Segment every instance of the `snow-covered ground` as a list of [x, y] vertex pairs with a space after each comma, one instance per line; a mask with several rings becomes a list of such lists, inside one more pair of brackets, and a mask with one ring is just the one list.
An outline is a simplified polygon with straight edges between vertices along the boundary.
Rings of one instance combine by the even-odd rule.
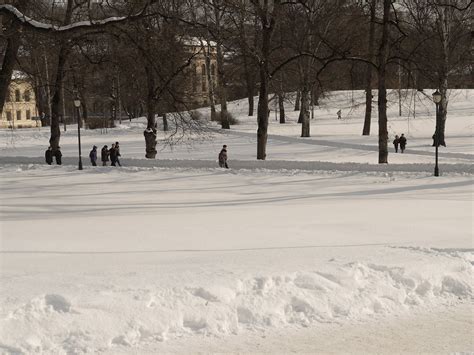
[[[408, 106], [414, 99], [408, 95], [401, 118], [396, 104], [390, 108], [390, 135], [405, 133], [408, 137], [408, 150], [403, 154], [390, 153], [388, 165], [377, 165], [377, 136], [361, 137], [363, 107], [352, 108], [363, 95], [337, 91], [323, 100], [312, 121], [312, 138], [301, 138], [295, 112], [289, 110], [289, 122], [282, 126], [272, 119], [266, 161], [256, 161], [255, 119], [245, 117], [245, 99], [229, 106], [241, 123], [227, 133], [214, 128], [204, 137], [192, 136], [172, 148], [161, 143], [157, 161], [144, 160], [143, 121], [126, 122], [104, 135], [97, 131], [82, 130], [83, 157], [91, 147], [120, 141], [124, 168], [90, 167], [86, 158], [84, 171], [77, 171], [77, 137], [73, 125], [61, 136], [64, 166], [44, 166], [42, 156], [48, 141], [48, 128], [0, 132], [1, 233], [0, 258], [0, 353], [75, 353], [252, 352], [409, 352], [448, 353], [473, 351], [473, 174], [474, 144], [472, 138], [474, 106], [474, 91], [452, 91], [446, 137], [448, 147], [440, 149], [441, 177], [432, 177], [434, 156], [430, 138], [434, 127], [433, 108], [425, 97], [417, 97], [416, 119]], [[216, 155], [223, 143], [228, 144], [231, 170], [216, 169]], [[338, 121], [335, 112], [342, 107], [343, 119]], [[372, 133], [378, 131], [375, 118]]]

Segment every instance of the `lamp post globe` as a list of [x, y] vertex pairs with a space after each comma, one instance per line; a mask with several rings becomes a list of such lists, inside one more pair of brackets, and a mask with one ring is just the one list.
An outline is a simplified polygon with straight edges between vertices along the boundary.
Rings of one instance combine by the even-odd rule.
[[78, 147], [79, 155], [78, 170], [83, 170], [82, 160], [81, 155], [81, 145], [80, 126], [80, 121], [81, 123], [80, 115], [80, 111], [79, 109], [81, 105], [81, 102], [79, 98], [77, 96], [75, 100], [74, 98], [74, 105], [76, 109], [77, 122], [78, 126]]
[[441, 94], [437, 89], [432, 95], [434, 103], [437, 104], [439, 104], [441, 102], [442, 96]]

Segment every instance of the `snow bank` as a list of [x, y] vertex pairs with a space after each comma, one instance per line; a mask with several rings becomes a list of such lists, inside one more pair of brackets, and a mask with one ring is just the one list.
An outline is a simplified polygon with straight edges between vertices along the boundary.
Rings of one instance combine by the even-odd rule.
[[[324, 323], [343, 323], [409, 312], [414, 309], [439, 307], [444, 304], [468, 303], [473, 295], [473, 266], [469, 260], [474, 256], [473, 251], [460, 251], [455, 254], [429, 249], [409, 249], [409, 253], [420, 259], [416, 265], [394, 266], [357, 261], [346, 263], [331, 259], [318, 269], [274, 274], [254, 274], [243, 277], [233, 277], [229, 274], [219, 282], [215, 283], [208, 279], [199, 279], [189, 283], [167, 287], [156, 284], [141, 288], [129, 288], [122, 280], [109, 287], [96, 285], [97, 290], [83, 290], [78, 294], [52, 294], [40, 295], [5, 314], [0, 321], [0, 347], [4, 352], [24, 354], [35, 352], [62, 353], [100, 352], [105, 350], [126, 351], [176, 339], [198, 335], [220, 337], [245, 331], [258, 331], [267, 329], [304, 327]], [[387, 253], [391, 256], [408, 252], [397, 248]]]

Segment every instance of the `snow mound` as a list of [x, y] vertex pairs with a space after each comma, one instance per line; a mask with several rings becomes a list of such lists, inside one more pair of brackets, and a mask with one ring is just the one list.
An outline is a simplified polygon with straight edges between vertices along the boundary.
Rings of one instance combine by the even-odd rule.
[[[85, 353], [101, 351], [124, 352], [171, 340], [197, 335], [218, 337], [248, 331], [260, 331], [271, 328], [307, 327], [320, 323], [335, 323], [356, 322], [391, 314], [401, 314], [417, 309], [449, 304], [469, 302], [473, 295], [471, 253], [462, 253], [463, 257], [456, 257], [430, 249], [412, 251], [421, 255], [428, 252], [433, 263], [427, 266], [426, 261], [419, 267], [409, 267], [361, 262], [339, 263], [335, 260], [322, 269], [297, 271], [277, 274], [256, 274], [245, 277], [229, 278], [220, 282], [205, 284], [197, 280], [196, 284], [171, 287], [156, 286], [143, 289], [111, 288], [90, 296], [94, 301], [94, 306], [88, 305], [86, 301], [76, 300], [73, 312], [71, 302], [63, 295], [49, 294], [35, 298], [15, 311], [0, 323], [4, 338], [10, 338], [12, 332], [20, 338], [11, 345], [5, 344], [0, 348], [9, 353], [51, 352], [58, 353]], [[38, 326], [47, 322], [47, 327]]]

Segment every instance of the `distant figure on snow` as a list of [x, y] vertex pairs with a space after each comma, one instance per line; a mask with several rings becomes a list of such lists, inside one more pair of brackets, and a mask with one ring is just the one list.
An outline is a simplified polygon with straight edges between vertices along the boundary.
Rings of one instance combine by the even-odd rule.
[[51, 146], [49, 146], [47, 150], [45, 152], [45, 160], [48, 165], [51, 165], [53, 161], [53, 154]]
[[400, 139], [398, 135], [395, 135], [395, 139], [393, 140], [393, 144], [395, 149], [395, 153], [399, 152], [398, 151], [399, 143], [400, 143]]
[[109, 161], [109, 154], [108, 147], [109, 146], [105, 145], [104, 146], [101, 150], [101, 156], [102, 166], [107, 166], [107, 162]]
[[109, 149], [109, 153], [111, 164], [111, 166], [116, 166], [117, 159], [117, 155], [115, 147], [115, 144], [112, 144], [111, 148]]
[[94, 145], [92, 149], [89, 154], [89, 156], [92, 166], [97, 166], [96, 162], [97, 160], [97, 146]]
[[221, 168], [225, 168], [227, 169], [229, 168], [227, 162], [227, 146], [225, 145], [223, 145], [223, 147], [218, 156], [219, 165]]
[[58, 146], [55, 152], [54, 151], [54, 155], [56, 160], [57, 165], [61, 165], [62, 163], [61, 157], [62, 159], [62, 154], [60, 150], [60, 147]]
[[116, 159], [116, 164], [117, 162], [118, 166], [122, 166], [121, 165], [119, 158], [121, 156], [120, 151], [119, 142], [117, 142], [115, 143]]
[[399, 141], [401, 153], [403, 153], [406, 147], [407, 141], [406, 136], [405, 138], [404, 134], [401, 134], [401, 138], [400, 136]]
[[340, 108], [337, 112], [337, 118], [340, 119], [341, 119], [342, 110], [341, 112]]

